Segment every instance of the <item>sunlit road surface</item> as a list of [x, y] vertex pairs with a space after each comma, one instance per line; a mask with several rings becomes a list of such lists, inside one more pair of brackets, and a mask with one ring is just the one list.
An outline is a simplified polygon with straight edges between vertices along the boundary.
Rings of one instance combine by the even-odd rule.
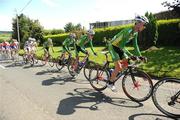
[[56, 67], [45, 66], [41, 66], [40, 63], [31, 68], [30, 65], [25, 65], [17, 64], [16, 66], [10, 61], [0, 61], [0, 120], [174, 120], [166, 116], [156, 109], [151, 99], [151, 98], [145, 102], [141, 103], [137, 103], [132, 101], [124, 95], [121, 86], [121, 78], [116, 84], [118, 92], [114, 94], [111, 90], [107, 89], [100, 93], [93, 90], [88, 81], [84, 77], [82, 72], [76, 79], [72, 79], [68, 72], [66, 66], [61, 72], [57, 71]]

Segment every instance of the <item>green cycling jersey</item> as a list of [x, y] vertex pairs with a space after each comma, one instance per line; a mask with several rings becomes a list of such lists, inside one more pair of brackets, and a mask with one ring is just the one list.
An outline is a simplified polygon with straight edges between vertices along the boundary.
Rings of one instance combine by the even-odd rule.
[[134, 55], [128, 51], [125, 46], [127, 46], [125, 45], [131, 41], [129, 40], [133, 40], [133, 47], [135, 48], [135, 52], [137, 53], [134, 53], [138, 56], [142, 56], [141, 55], [137, 42], [138, 32], [133, 32], [133, 29], [131, 28], [126, 28], [124, 29], [116, 35], [114, 37], [111, 41], [112, 45], [113, 45], [122, 49], [125, 53], [125, 54], [132, 55], [130, 56]]
[[[85, 47], [85, 45], [89, 43], [91, 48], [91, 51], [95, 54], [93, 47], [92, 40], [88, 38], [89, 37], [85, 34], [86, 35], [82, 35], [78, 41], [77, 40], [76, 45], [80, 47], [82, 51], [86, 52]], [[76, 55], [78, 53], [77, 49], [76, 51]]]
[[48, 41], [47, 41], [43, 43], [43, 47], [46, 48], [53, 47], [53, 43]]
[[124, 54], [125, 57], [132, 56], [133, 54], [129, 52], [126, 48], [126, 44], [130, 42], [132, 39], [133, 43], [133, 46], [135, 50], [135, 54], [138, 56], [142, 56], [141, 55], [138, 45], [137, 41], [138, 33], [139, 32], [133, 32], [133, 29], [131, 28], [126, 28], [124, 29], [120, 32], [114, 36], [108, 45], [109, 50], [113, 59], [113, 61], [120, 59], [116, 57], [118, 56], [114, 54], [117, 54], [113, 52], [115, 51], [111, 49], [113, 49], [112, 45], [113, 46], [117, 47], [123, 50]]
[[76, 39], [66, 38], [62, 44], [63, 45], [63, 49], [62, 52], [66, 52], [65, 51], [69, 53], [69, 46], [73, 44], [74, 44], [75, 40]]

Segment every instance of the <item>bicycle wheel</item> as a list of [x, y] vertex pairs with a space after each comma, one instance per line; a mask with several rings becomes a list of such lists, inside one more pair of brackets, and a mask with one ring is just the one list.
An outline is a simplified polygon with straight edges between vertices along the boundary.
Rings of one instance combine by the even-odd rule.
[[69, 73], [72, 77], [74, 77], [78, 74], [77, 73], [75, 70], [75, 59], [71, 59], [69, 63], [68, 61], [68, 65], [67, 65]]
[[150, 97], [152, 93], [153, 85], [151, 78], [150, 79], [149, 75], [142, 71], [134, 69], [135, 70], [131, 70], [133, 71], [131, 72], [126, 73], [122, 80], [122, 86], [123, 90], [127, 97], [128, 97], [132, 100], [137, 102], [141, 102], [146, 100]]
[[90, 78], [89, 79], [90, 74], [90, 70], [94, 68], [96, 65], [94, 62], [90, 61], [88, 61], [84, 67], [83, 69], [83, 73], [86, 79], [89, 80]]
[[41, 57], [42, 61], [41, 60], [42, 65], [46, 65], [47, 64], [47, 60], [46, 56], [42, 55]]
[[37, 64], [38, 62], [38, 57], [35, 53], [33, 57], [34, 59], [34, 63]]
[[99, 68], [95, 69], [91, 69], [89, 75], [89, 79], [88, 79], [90, 83], [90, 84], [95, 90], [100, 91], [101, 91], [107, 88], [106, 84], [109, 78], [109, 74], [107, 70], [97, 69]]
[[156, 83], [153, 90], [152, 99], [154, 104], [160, 111], [168, 116], [175, 118], [180, 118], [180, 79], [170, 78], [165, 78], [161, 80]]
[[56, 63], [56, 67], [59, 71], [65, 66], [64, 61], [61, 60], [61, 56], [60, 55], [57, 59]]
[[26, 64], [28, 63], [27, 55], [25, 53], [23, 56], [23, 63]]
[[54, 61], [55, 61], [53, 57], [51, 56], [49, 56], [49, 61], [48, 62], [51, 67], [55, 66], [54, 65]]
[[29, 57], [29, 62], [31, 66], [34, 66], [34, 59], [32, 55]]

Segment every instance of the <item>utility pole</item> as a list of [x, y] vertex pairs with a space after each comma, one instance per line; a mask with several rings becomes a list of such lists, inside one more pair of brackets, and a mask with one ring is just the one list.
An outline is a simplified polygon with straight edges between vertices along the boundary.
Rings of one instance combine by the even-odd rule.
[[20, 46], [20, 40], [21, 42], [20, 38], [19, 27], [19, 20], [17, 10], [16, 11], [16, 16], [17, 24], [17, 28], [18, 40]]
[[[20, 38], [19, 25], [19, 20], [18, 16], [19, 18], [18, 14], [17, 9], [15, 9], [16, 15], [17, 24], [17, 28], [18, 40], [20, 46], [20, 40], [21, 42]], [[25, 8], [30, 4], [32, 0], [29, 0], [22, 10], [19, 12], [22, 13]]]

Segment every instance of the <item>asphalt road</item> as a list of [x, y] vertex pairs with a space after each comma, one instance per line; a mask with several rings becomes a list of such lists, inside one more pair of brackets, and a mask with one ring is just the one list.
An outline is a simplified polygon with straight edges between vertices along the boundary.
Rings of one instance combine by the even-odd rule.
[[117, 93], [113, 93], [110, 89], [106, 89], [102, 93], [94, 91], [88, 82], [84, 77], [82, 73], [75, 79], [72, 79], [68, 72], [66, 67], [60, 72], [54, 67], [47, 66], [42, 66], [38, 64], [31, 68], [29, 65], [21, 65], [19, 64], [15, 66], [11, 61], [0, 61], [0, 120], [172, 120], [172, 119], [164, 115], [156, 109], [151, 99], [152, 98], [142, 103], [137, 103], [132, 101], [126, 97], [122, 91], [120, 79], [116, 84], [118, 91]]

